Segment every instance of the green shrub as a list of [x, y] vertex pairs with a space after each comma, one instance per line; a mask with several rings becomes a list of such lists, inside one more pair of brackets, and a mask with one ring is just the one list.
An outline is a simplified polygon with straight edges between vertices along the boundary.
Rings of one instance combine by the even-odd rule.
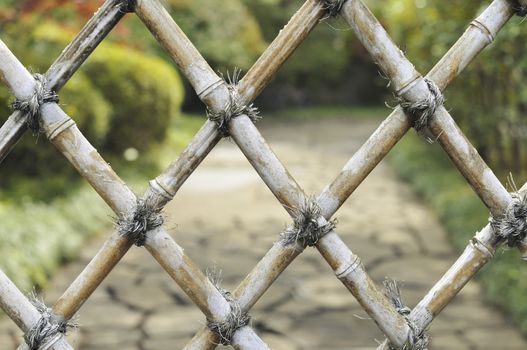
[[6, 273], [22, 290], [28, 291], [34, 286], [41, 287], [45, 286], [49, 276], [59, 267], [61, 262], [75, 257], [84, 242], [98, 232], [109, 226], [109, 209], [92, 188], [85, 188], [70, 194], [67, 198], [56, 200], [49, 204], [25, 200], [17, 204], [10, 204], [0, 203], [0, 258], [0, 269]]
[[109, 131], [103, 149], [112, 153], [120, 153], [128, 147], [134, 147], [140, 151], [144, 151], [153, 144], [163, 141], [171, 120], [179, 114], [183, 96], [183, 88], [178, 75], [172, 67], [160, 59], [146, 56], [137, 51], [121, 46], [110, 44], [100, 46], [87, 61], [82, 69], [90, 78], [95, 88], [98, 89], [111, 106]]

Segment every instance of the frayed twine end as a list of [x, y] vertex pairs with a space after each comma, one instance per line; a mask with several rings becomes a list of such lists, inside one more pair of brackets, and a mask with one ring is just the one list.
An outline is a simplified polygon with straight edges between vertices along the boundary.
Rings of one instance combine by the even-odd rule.
[[146, 199], [138, 199], [134, 210], [130, 213], [117, 220], [118, 232], [122, 235], [127, 237], [133, 241], [136, 246], [143, 246], [146, 241], [147, 232], [162, 225], [164, 221], [162, 215], [159, 213], [161, 208], [152, 204], [153, 200], [148, 198]]
[[321, 210], [315, 199], [311, 197], [306, 199], [299, 208], [294, 210], [294, 222], [283, 231], [281, 235], [281, 240], [284, 245], [299, 244], [304, 247], [313, 246], [324, 236], [335, 228], [337, 223], [336, 219], [328, 221], [323, 218], [321, 214]]
[[66, 334], [68, 328], [75, 328], [78, 326], [73, 322], [69, 322], [58, 316], [53, 313], [52, 309], [47, 307], [44, 303], [33, 294], [30, 297], [30, 301], [41, 315], [40, 319], [24, 334], [24, 339], [30, 350], [37, 350], [48, 342], [56, 342], [61, 336]]
[[385, 290], [385, 294], [390, 300], [398, 313], [404, 317], [408, 324], [410, 331], [407, 342], [403, 346], [401, 349], [390, 345], [390, 350], [423, 350], [427, 349], [429, 342], [429, 338], [425, 330], [418, 331], [417, 327], [409, 317], [411, 309], [405, 305], [404, 305], [399, 287], [395, 280], [387, 278], [383, 283]]
[[428, 125], [430, 119], [438, 108], [444, 103], [444, 97], [439, 88], [433, 81], [427, 78], [424, 78], [429, 90], [428, 98], [414, 102], [407, 101], [401, 97], [397, 97], [398, 102], [405, 111], [412, 117], [413, 125], [412, 125], [418, 133], [422, 133]]
[[523, 5], [517, 0], [509, 0], [509, 3], [511, 7], [514, 11], [517, 16], [523, 17], [527, 16], [527, 5]]
[[207, 326], [210, 330], [218, 335], [220, 339], [219, 342], [223, 345], [230, 345], [233, 337], [237, 330], [248, 325], [251, 319], [247, 312], [243, 311], [237, 300], [235, 300], [231, 293], [220, 287], [220, 278], [218, 274], [206, 272], [208, 277], [216, 288], [224, 297], [229, 303], [231, 311], [224, 321], [219, 321], [207, 319]]
[[517, 192], [511, 192], [512, 200], [502, 217], [498, 218], [491, 218], [490, 223], [496, 235], [505, 241], [509, 247], [517, 247], [524, 241], [527, 235], [527, 196], [521, 194]]
[[228, 129], [228, 125], [231, 120], [236, 117], [243, 114], [247, 115], [254, 123], [261, 118], [258, 109], [252, 104], [245, 104], [237, 90], [237, 84], [238, 84], [241, 72], [239, 69], [235, 69], [231, 76], [228, 72], [226, 79], [222, 76], [227, 86], [229, 96], [229, 100], [221, 111], [214, 111], [209, 108], [206, 111], [208, 119], [216, 123], [219, 129], [225, 137], [229, 135]]
[[323, 8], [327, 13], [328, 17], [334, 17], [338, 16], [342, 8], [347, 0], [322, 0], [323, 4]]
[[35, 86], [32, 95], [22, 99], [17, 99], [11, 104], [12, 109], [22, 112], [26, 117], [26, 123], [29, 129], [33, 131], [36, 134], [45, 133], [40, 123], [40, 108], [42, 104], [49, 103], [58, 103], [59, 99], [58, 95], [47, 87], [47, 81], [44, 75], [36, 73], [33, 76], [35, 80]]

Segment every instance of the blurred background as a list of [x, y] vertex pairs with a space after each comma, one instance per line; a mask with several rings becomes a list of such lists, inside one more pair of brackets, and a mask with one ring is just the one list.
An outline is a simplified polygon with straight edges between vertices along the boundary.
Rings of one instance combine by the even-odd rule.
[[[205, 120], [203, 105], [167, 55], [136, 16], [127, 15], [60, 92], [60, 104], [101, 154], [123, 178], [137, 188], [144, 188], [147, 180], [157, 175], [185, 146]], [[108, 209], [43, 136], [31, 136], [28, 132], [0, 167], [0, 266], [24, 291], [45, 288], [56, 271], [68, 261], [75, 259], [87, 241], [109, 231], [113, 224]], [[256, 102], [266, 123], [317, 121], [344, 119], [352, 123], [366, 119], [377, 125], [391, 111], [383, 106], [396, 104], [387, 81], [343, 20], [325, 18], [292, 56]], [[520, 18], [513, 18], [496, 39], [445, 92], [447, 108], [482, 156], [505, 184], [510, 173], [519, 188], [527, 179], [527, 86], [522, 79], [527, 76], [526, 27]], [[246, 72], [301, 5], [302, 0], [165, 0], [164, 4], [175, 20], [214, 69], [224, 74], [238, 68]], [[489, 213], [436, 144], [429, 145], [411, 133], [389, 154], [388, 163], [400, 179], [408, 183], [443, 226], [454, 250], [460, 251], [474, 232], [485, 225]], [[0, 0], [0, 37], [30, 71], [43, 73], [99, 7], [103, 1], [29, 0]], [[479, 8], [472, 2], [457, 0], [447, 2], [420, 0], [367, 0], [368, 4], [395, 41], [422, 74], [430, 70], [462, 33], [470, 21], [490, 2], [482, 1]], [[499, 255], [480, 275], [484, 301], [501, 309], [516, 328], [527, 335], [527, 273], [515, 249]], [[11, 94], [3, 84], [0, 88], [0, 122], [10, 115]]]

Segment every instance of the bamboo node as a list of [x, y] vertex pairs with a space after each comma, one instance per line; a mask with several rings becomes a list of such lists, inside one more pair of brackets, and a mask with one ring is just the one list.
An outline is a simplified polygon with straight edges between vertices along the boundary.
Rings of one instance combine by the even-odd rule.
[[40, 123], [40, 106], [46, 103], [58, 103], [59, 99], [58, 95], [47, 87], [47, 79], [41, 74], [36, 73], [33, 76], [35, 80], [35, 84], [32, 95], [24, 98], [17, 98], [11, 105], [12, 109], [22, 112], [26, 117], [26, 123], [28, 128], [36, 134], [45, 133]]
[[426, 350], [429, 342], [429, 338], [425, 330], [419, 330], [418, 326], [410, 319], [411, 309], [403, 303], [401, 293], [396, 281], [392, 279], [387, 278], [383, 283], [385, 290], [385, 294], [390, 300], [398, 313], [404, 317], [409, 326], [409, 334], [406, 343], [400, 348], [395, 347], [393, 344], [390, 344], [390, 350]]
[[502, 239], [506, 241], [509, 247], [515, 247], [520, 245], [527, 235], [527, 196], [519, 194], [518, 192], [511, 192], [512, 200], [501, 217], [497, 218], [490, 218], [490, 224], [494, 231], [494, 233]]
[[527, 5], [523, 5], [517, 0], [508, 0], [509, 3], [511, 7], [514, 11], [517, 16], [524, 17], [527, 15]]
[[138, 199], [134, 210], [128, 214], [117, 220], [118, 232], [122, 235], [131, 239], [136, 246], [143, 246], [146, 241], [148, 231], [156, 228], [162, 225], [164, 221], [162, 215], [159, 213], [161, 208], [153, 203], [156, 203], [155, 198], [151, 197], [147, 197], [146, 199]]
[[347, 0], [323, 0], [323, 8], [327, 13], [329, 18], [330, 17], [334, 17], [338, 16], [342, 8]]
[[425, 99], [413, 102], [407, 100], [400, 96], [397, 98], [398, 102], [404, 110], [406, 112], [412, 117], [413, 126], [417, 132], [423, 131], [428, 125], [429, 120], [434, 114], [438, 107], [444, 104], [444, 97], [439, 88], [433, 81], [427, 78], [424, 78], [429, 90], [428, 96]]
[[281, 241], [283, 245], [289, 245], [298, 243], [304, 247], [313, 246], [324, 236], [335, 228], [337, 223], [336, 218], [328, 221], [322, 216], [320, 207], [313, 196], [305, 199], [298, 209], [293, 209], [294, 215], [293, 224], [288, 226], [281, 234]]
[[210, 330], [218, 335], [220, 344], [225, 345], [230, 345], [233, 337], [237, 330], [248, 325], [251, 319], [247, 312], [243, 310], [238, 302], [229, 291], [227, 291], [220, 286], [220, 277], [213, 273], [206, 273], [214, 286], [223, 296], [229, 304], [230, 308], [230, 312], [223, 321], [219, 321], [207, 319], [207, 326]]
[[30, 296], [30, 300], [42, 317], [36, 322], [32, 327], [28, 329], [24, 335], [24, 339], [30, 350], [48, 349], [66, 334], [67, 329], [76, 327], [76, 324], [68, 322], [61, 317], [53, 313], [53, 309], [49, 308], [40, 300], [35, 295]]
[[216, 111], [208, 107], [206, 108], [207, 117], [216, 124], [224, 136], [229, 136], [228, 125], [231, 120], [241, 115], [246, 115], [254, 122], [260, 119], [259, 111], [252, 103], [248, 104], [244, 102], [237, 89], [237, 84], [238, 84], [241, 71], [238, 69], [234, 69], [232, 76], [228, 72], [226, 80], [222, 75], [223, 81], [227, 85], [228, 93], [228, 101], [225, 105], [222, 110]]

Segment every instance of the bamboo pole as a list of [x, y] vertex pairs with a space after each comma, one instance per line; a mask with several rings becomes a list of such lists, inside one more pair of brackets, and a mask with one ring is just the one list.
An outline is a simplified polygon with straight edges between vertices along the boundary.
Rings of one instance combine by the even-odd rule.
[[[123, 0], [107, 0], [103, 5], [86, 24], [55, 61], [45, 74], [48, 83], [48, 87], [52, 90], [58, 92], [78, 69], [84, 61], [120, 20], [125, 14], [121, 6]], [[0, 129], [0, 162], [6, 157], [27, 129], [26, 124], [26, 117], [16, 110], [6, 121]]]
[[[418, 329], [426, 329], [437, 315], [444, 309], [461, 290], [475, 275], [482, 267], [492, 259], [498, 246], [502, 243], [495, 235], [491, 226], [488, 224], [472, 238], [461, 255], [457, 260], [414, 308], [409, 315], [410, 320], [415, 324]], [[381, 350], [390, 350], [389, 342], [386, 340], [376, 349]], [[519, 190], [524, 196], [527, 191], [527, 183]]]
[[[55, 312], [69, 318], [74, 314], [124, 255], [131, 245], [129, 241], [121, 238], [118, 234], [114, 234], [105, 244], [84, 270], [61, 297], [54, 307]], [[144, 197], [156, 198], [160, 208], [165, 205], [175, 194], [181, 185], [221, 138], [214, 123], [207, 121], [196, 136], [177, 160], [169, 166], [165, 172], [150, 183], [150, 187]], [[264, 59], [260, 59], [254, 66], [256, 70], [262, 71], [262, 69], [256, 69], [259, 65], [272, 66], [274, 69], [267, 69], [268, 74], [275, 74], [280, 64], [269, 65], [269, 57], [282, 57], [281, 64], [301, 42], [312, 28], [298, 24], [306, 12], [310, 17], [306, 20], [314, 26], [318, 22], [317, 11], [313, 10], [314, 1], [308, 1], [278, 36], [276, 42], [263, 54]], [[160, 13], [165, 17], [163, 23], [169, 22], [168, 14], [157, 6], [154, 6], [154, 12], [148, 12], [149, 7], [137, 9], [148, 19]], [[194, 55], [184, 62], [196, 62], [197, 53], [193, 51]], [[208, 100], [218, 105], [222, 103], [223, 98]], [[288, 41], [293, 46], [283, 47], [278, 43]], [[200, 65], [202, 70], [211, 71], [205, 68], [206, 62]], [[175, 28], [176, 35], [181, 35], [181, 31]], [[191, 71], [190, 67], [184, 67], [183, 71]], [[170, 45], [171, 39], [167, 37], [168, 45]], [[156, 23], [152, 19], [150, 23]]]
[[[410, 127], [409, 120], [399, 106], [389, 116], [351, 159], [333, 182], [327, 186], [318, 199], [324, 216], [329, 219], [358, 186]], [[288, 265], [301, 251], [292, 247], [287, 251], [279, 245], [275, 244], [235, 291], [234, 295], [238, 300], [243, 308], [249, 309]], [[462, 71], [478, 53], [490, 43], [485, 34], [478, 28], [471, 26], [467, 30], [441, 60], [436, 65], [429, 74], [441, 89], [446, 88]], [[477, 19], [485, 24], [489, 15], [493, 17], [497, 24], [493, 27], [495, 35], [511, 16], [505, 10], [496, 14], [495, 8], [502, 4], [496, 1]], [[210, 344], [210, 332], [205, 328], [195, 335], [186, 349], [207, 348], [206, 344]], [[354, 259], [350, 257], [348, 266], [353, 269]], [[347, 266], [343, 264], [341, 270], [345, 271]]]
[[[424, 80], [393, 42], [377, 20], [362, 1], [346, 2], [342, 10], [342, 14], [365, 47], [393, 84], [397, 94], [405, 99], [413, 102], [425, 99], [430, 93]], [[437, 109], [434, 117], [430, 121], [430, 129], [453, 162], [463, 175], [494, 216], [498, 217], [502, 215], [503, 211], [511, 200], [510, 195], [459, 129], [446, 109], [442, 106]], [[512, 11], [506, 0], [496, 1], [478, 18], [481, 19], [472, 23], [484, 23], [489, 33], [497, 33], [496, 28], [501, 27], [512, 15]], [[485, 33], [486, 38], [489, 42], [489, 34]], [[481, 31], [479, 26], [471, 26]], [[451, 71], [455, 71], [455, 67], [450, 67]]]
[[[79, 172], [103, 198], [119, 217], [134, 210], [137, 199], [133, 193], [113, 171], [76, 127], [74, 122], [55, 103], [47, 103], [42, 105], [40, 109], [42, 126], [49, 140], [57, 147]], [[183, 250], [177, 245], [164, 229], [160, 228], [157, 232], [156, 239], [148, 239], [146, 248], [156, 253], [155, 257], [173, 278], [205, 314], [208, 318], [221, 321], [226, 319], [230, 312], [230, 306], [228, 302], [192, 261], [183, 254]], [[4, 43], [0, 40], [0, 73], [16, 97], [21, 99], [32, 94], [35, 82], [33, 78], [10, 51]], [[232, 344], [241, 349], [248, 349], [252, 346], [258, 345], [257, 349], [269, 349], [266, 345], [254, 334], [252, 344]], [[249, 329], [245, 332], [253, 333], [253, 329]], [[126, 247], [125, 243], [118, 247]], [[126, 240], [125, 236], [119, 239]]]
[[[27, 332], [34, 325], [38, 322], [41, 316], [37, 309], [35, 307], [0, 269], [0, 306], [2, 309], [15, 323], [23, 332]], [[71, 350], [73, 349], [64, 338], [61, 334], [57, 336], [59, 337], [52, 340], [52, 344], [48, 343], [51, 346], [45, 349], [64, 350]], [[18, 348], [24, 350], [29, 349], [25, 343]]]

